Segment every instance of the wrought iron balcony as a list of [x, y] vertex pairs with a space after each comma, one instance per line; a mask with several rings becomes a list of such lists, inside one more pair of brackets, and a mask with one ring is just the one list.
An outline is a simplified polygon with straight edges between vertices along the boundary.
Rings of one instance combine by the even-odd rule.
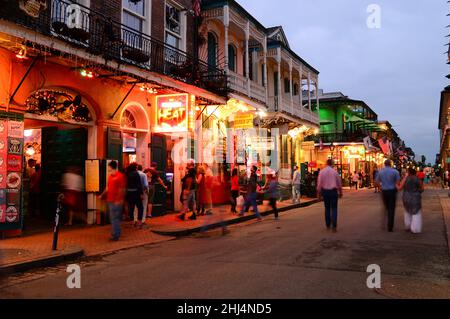
[[[358, 143], [363, 142], [363, 139], [369, 135], [361, 131], [357, 132], [332, 133], [315, 135], [307, 136], [304, 141], [313, 141], [316, 143], [320, 143], [321, 140], [323, 144], [324, 143]], [[372, 139], [373, 144], [377, 142]]]
[[92, 54], [102, 56], [106, 59], [137, 66], [146, 70], [166, 75], [183, 82], [200, 87], [221, 96], [227, 96], [227, 78], [224, 72], [197, 59], [178, 49], [122, 24], [102, 14], [81, 5], [61, 0], [48, 1], [49, 5], [34, 18], [19, 8], [19, 1], [6, 0], [0, 12], [0, 19], [7, 20], [49, 36], [56, 37], [83, 49]]

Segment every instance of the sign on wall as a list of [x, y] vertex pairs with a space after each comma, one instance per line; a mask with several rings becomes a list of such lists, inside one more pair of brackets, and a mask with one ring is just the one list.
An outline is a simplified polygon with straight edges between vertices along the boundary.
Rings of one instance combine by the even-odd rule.
[[100, 160], [86, 160], [85, 163], [85, 188], [87, 193], [95, 193], [100, 192]]
[[1, 112], [0, 115], [0, 230], [11, 230], [20, 229], [22, 225], [23, 214], [22, 209], [22, 190], [23, 182], [22, 178], [23, 160], [24, 136], [24, 128], [23, 115], [14, 113]]
[[156, 97], [156, 125], [154, 129], [155, 132], [186, 132], [188, 129], [188, 94], [176, 94], [174, 95], [164, 95]]
[[236, 114], [234, 118], [234, 128], [237, 129], [246, 129], [253, 128], [253, 124], [254, 116], [253, 114]]

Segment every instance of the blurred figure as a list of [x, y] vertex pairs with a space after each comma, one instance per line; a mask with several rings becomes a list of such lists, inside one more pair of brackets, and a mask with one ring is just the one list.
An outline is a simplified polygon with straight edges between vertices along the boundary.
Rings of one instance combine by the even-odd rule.
[[258, 178], [256, 173], [258, 169], [256, 166], [252, 166], [250, 178], [247, 179], [247, 193], [245, 199], [245, 203], [242, 207], [241, 209], [240, 216], [244, 216], [244, 212], [251, 206], [253, 207], [253, 210], [259, 221], [263, 220], [262, 219], [260, 214], [258, 210], [257, 201], [257, 187], [258, 189], [257, 178]]
[[211, 215], [213, 214], [212, 209], [212, 190], [214, 178], [213, 172], [207, 163], [204, 163], [203, 166], [205, 174], [205, 197], [206, 215]]
[[[136, 228], [137, 225], [140, 229], [142, 227], [143, 211], [143, 201], [142, 203], [144, 189], [141, 180], [141, 178], [138, 172], [138, 165], [135, 163], [133, 163], [128, 166], [126, 170], [127, 190], [126, 198], [128, 205], [129, 220], [133, 223]], [[136, 206], [138, 210], [138, 221], [134, 221], [134, 212]]]
[[26, 168], [27, 177], [29, 178], [34, 174], [35, 170], [35, 166], [37, 162], [37, 161], [33, 159], [29, 159], [27, 162], [27, 170]]
[[239, 197], [240, 193], [240, 187], [239, 182], [238, 169], [234, 168], [232, 172], [231, 183], [231, 211], [233, 214], [237, 214], [237, 209], [236, 211], [237, 203], [237, 198]]
[[319, 197], [322, 197], [324, 201], [325, 211], [325, 219], [327, 230], [332, 229], [333, 232], [337, 232], [338, 206], [338, 198], [342, 198], [343, 194], [342, 189], [342, 183], [341, 179], [336, 170], [332, 169], [334, 164], [332, 159], [328, 159], [326, 168], [322, 170], [320, 174], [318, 179], [317, 190]]
[[183, 213], [177, 217], [184, 221], [187, 213], [192, 212], [192, 215], [188, 218], [196, 221], [196, 214], [194, 208], [195, 204], [196, 186], [196, 172], [194, 167], [194, 163], [190, 161], [187, 166], [187, 171], [186, 175], [182, 178], [182, 191], [181, 195], [183, 204]]
[[397, 187], [398, 191], [403, 190], [403, 203], [405, 211], [404, 222], [405, 220], [405, 229], [412, 233], [417, 234], [422, 232], [422, 192], [424, 191], [424, 187], [423, 183], [416, 175], [416, 170], [412, 168], [408, 168], [408, 173], [400, 183]]
[[168, 191], [168, 189], [164, 182], [161, 178], [158, 172], [157, 168], [158, 164], [156, 162], [152, 162], [150, 168], [146, 170], [145, 174], [146, 173], [148, 177], [149, 185], [148, 204], [148, 208], [147, 217], [152, 217], [152, 212], [154, 200], [155, 199], [156, 189], [157, 185], [160, 185], [166, 191]]
[[373, 173], [373, 177], [375, 193], [379, 193], [380, 191], [380, 186], [378, 182], [377, 181], [378, 173], [379, 173], [378, 169], [375, 169]]
[[277, 201], [280, 196], [279, 189], [278, 174], [275, 172], [268, 176], [269, 177], [264, 188], [269, 198], [269, 204], [272, 208], [274, 212], [275, 218], [276, 219], [278, 219], [279, 211], [278, 213], [277, 205]]
[[[148, 203], [149, 193], [149, 184], [147, 176], [143, 171], [143, 169], [142, 165], [138, 165], [138, 173], [140, 178], [143, 191], [142, 196], [142, 201], [143, 209], [142, 218], [143, 219], [139, 220], [143, 224], [147, 223], [146, 222]], [[138, 209], [136, 206], [134, 213], [134, 222], [137, 223], [138, 221]]]
[[197, 202], [197, 215], [205, 215], [205, 208], [208, 201], [207, 195], [206, 192], [206, 180], [205, 171], [203, 167], [199, 166], [197, 170], [197, 174], [196, 178], [197, 188], [196, 196]]
[[122, 173], [118, 171], [118, 165], [116, 161], [113, 161], [108, 164], [108, 174], [109, 174], [107, 187], [100, 197], [107, 201], [108, 207], [111, 225], [112, 225], [111, 240], [118, 241], [121, 235], [121, 223], [123, 211], [125, 195], [126, 193], [126, 181], [125, 177]]
[[34, 167], [34, 172], [31, 174], [30, 179], [29, 203], [29, 205], [30, 215], [34, 217], [35, 216], [39, 216], [40, 214], [40, 210], [41, 204], [40, 206], [41, 180], [41, 165], [37, 163]]
[[355, 187], [357, 191], [358, 189], [358, 185], [360, 177], [358, 173], [355, 170], [352, 176], [352, 183]]
[[79, 213], [81, 209], [82, 197], [82, 193], [84, 189], [84, 181], [82, 175], [82, 171], [80, 167], [71, 166], [63, 176], [62, 184], [64, 197], [64, 203], [67, 209], [68, 215], [68, 221], [65, 226], [73, 226], [73, 217], [75, 213]]
[[294, 166], [294, 171], [292, 180], [293, 188], [292, 193], [293, 191], [293, 200], [292, 198], [293, 203], [300, 203], [301, 197], [301, 172], [300, 167], [296, 166]]
[[390, 160], [385, 160], [385, 167], [380, 171], [378, 175], [377, 182], [381, 184], [382, 195], [385, 208], [387, 210], [388, 222], [388, 231], [393, 233], [395, 218], [395, 213], [397, 194], [397, 184], [400, 180], [400, 176], [399, 172], [391, 167], [392, 163]]

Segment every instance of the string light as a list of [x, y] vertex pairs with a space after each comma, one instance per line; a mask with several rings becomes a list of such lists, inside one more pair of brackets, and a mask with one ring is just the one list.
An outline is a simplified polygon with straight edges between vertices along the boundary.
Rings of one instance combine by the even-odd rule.
[[92, 71], [85, 69], [80, 69], [80, 75], [84, 77], [93, 78], [95, 77], [94, 71], [93, 73]]
[[142, 85], [140, 89], [142, 92], [146, 92], [150, 94], [157, 94], [158, 92], [155, 88], [151, 87], [149, 87], [146, 85]]
[[22, 45], [20, 50], [18, 54], [16, 54], [16, 57], [19, 59], [27, 59], [27, 51], [26, 47]]

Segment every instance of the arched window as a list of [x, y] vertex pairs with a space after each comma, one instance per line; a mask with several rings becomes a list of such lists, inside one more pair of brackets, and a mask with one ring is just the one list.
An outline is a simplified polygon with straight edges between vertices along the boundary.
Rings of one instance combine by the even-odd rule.
[[237, 55], [236, 53], [236, 49], [233, 44], [229, 44], [228, 49], [228, 67], [230, 71], [236, 72], [236, 59]]
[[121, 124], [122, 128], [130, 128], [134, 129], [138, 127], [137, 126], [136, 121], [134, 116], [129, 110], [125, 110], [122, 116], [122, 122]]
[[217, 38], [215, 34], [211, 32], [209, 32], [208, 35], [208, 65], [216, 67], [217, 65], [217, 53], [218, 43]]

